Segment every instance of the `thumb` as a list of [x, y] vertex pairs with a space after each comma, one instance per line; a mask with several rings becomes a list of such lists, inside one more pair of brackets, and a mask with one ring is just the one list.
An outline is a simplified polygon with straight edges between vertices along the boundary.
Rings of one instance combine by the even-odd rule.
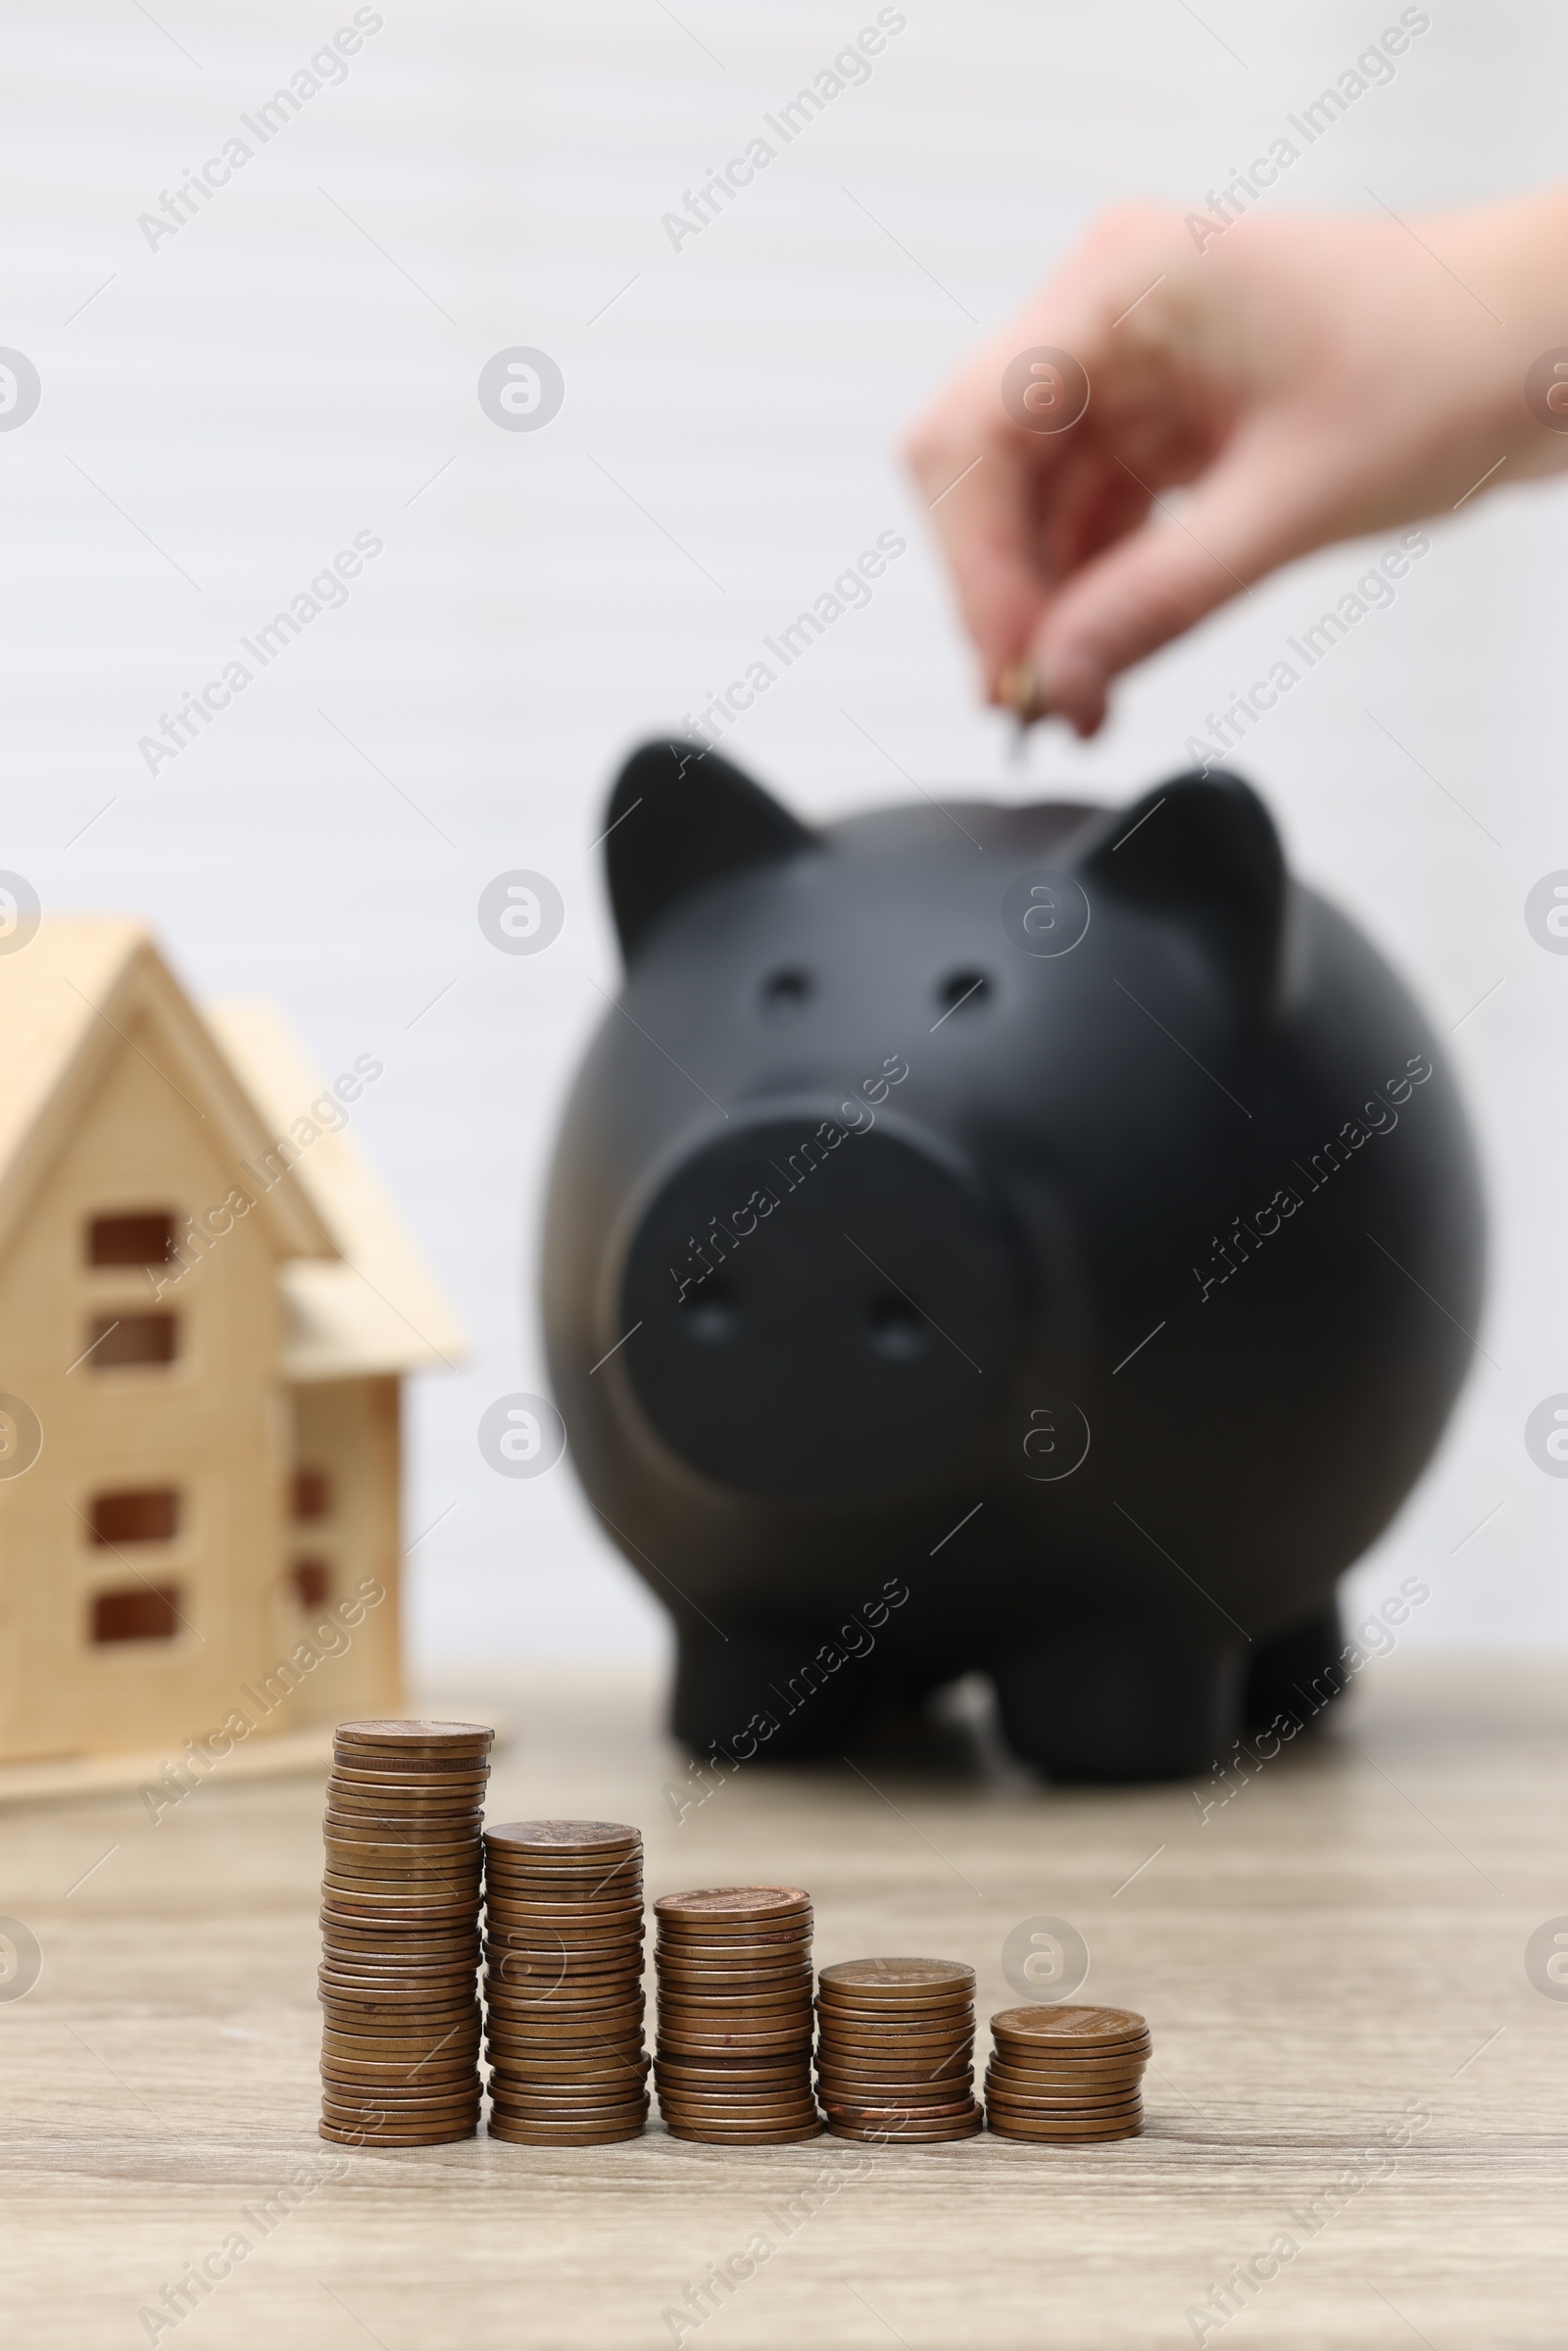
[[1051, 711], [1068, 718], [1082, 735], [1096, 731], [1104, 713], [1107, 685], [1118, 673], [1165, 645], [1278, 566], [1321, 542], [1299, 485], [1311, 472], [1298, 439], [1289, 450], [1260, 437], [1237, 442], [1202, 478], [1179, 514], [1157, 497], [1151, 521], [1087, 562], [1053, 598], [1034, 635], [1032, 650], [1042, 699]]

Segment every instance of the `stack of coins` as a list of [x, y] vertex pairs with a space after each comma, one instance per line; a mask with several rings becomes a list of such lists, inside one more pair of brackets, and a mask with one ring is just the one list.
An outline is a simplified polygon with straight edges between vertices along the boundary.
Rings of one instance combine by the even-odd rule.
[[630, 2138], [643, 2131], [649, 2108], [644, 2043], [642, 1841], [637, 1829], [609, 1822], [569, 1821], [518, 1822], [486, 1831], [486, 1997], [491, 2136], [528, 2145], [596, 2145]]
[[1011, 2138], [1062, 2143], [1124, 2137], [1141, 2132], [1143, 2120], [1140, 2081], [1152, 2043], [1145, 2018], [1133, 2011], [1085, 2005], [1030, 2005], [1004, 2010], [992, 2019], [994, 2050], [986, 2078], [987, 2122], [992, 2132]]
[[321, 2136], [357, 2144], [422, 2145], [473, 2136], [479, 2110], [477, 1973], [481, 1807], [493, 1733], [473, 1724], [391, 1720], [348, 1723], [338, 1727], [327, 1795], [319, 1996], [323, 2010]]
[[662, 1897], [656, 1902], [659, 2025], [656, 2076], [662, 2112], [672, 2136], [714, 2144], [770, 2145], [809, 2139], [822, 2131], [810, 2087], [812, 1910], [808, 1895], [796, 1887], [762, 1886], [703, 1889]]
[[973, 2095], [974, 1970], [958, 1962], [896, 1956], [842, 1963], [823, 1969], [819, 1980], [817, 2072], [818, 2092], [832, 2134], [853, 2139], [895, 2138], [902, 2142], [930, 2143], [970, 2136], [981, 2129], [982, 2112]]

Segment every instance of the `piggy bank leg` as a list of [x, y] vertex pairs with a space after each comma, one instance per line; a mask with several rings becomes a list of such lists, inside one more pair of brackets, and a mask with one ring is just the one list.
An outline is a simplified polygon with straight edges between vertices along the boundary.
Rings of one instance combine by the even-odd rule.
[[1327, 1706], [1342, 1693], [1348, 1679], [1344, 1658], [1345, 1637], [1338, 1604], [1333, 1598], [1319, 1612], [1288, 1632], [1256, 1646], [1249, 1655], [1245, 1711], [1248, 1730], [1265, 1730], [1282, 1715], [1304, 1727], [1320, 1717]]
[[1049, 1643], [1027, 1648], [992, 1666], [1005, 1737], [1015, 1752], [1056, 1779], [1102, 1782], [1154, 1780], [1208, 1773], [1214, 1757], [1230, 1746], [1241, 1727], [1244, 1668], [1238, 1645], [1065, 1633]]
[[728, 1640], [702, 1623], [679, 1625], [671, 1719], [671, 1734], [702, 1760], [716, 1752], [718, 1767], [759, 1757], [793, 1761], [839, 1754], [860, 1735], [878, 1699], [880, 1676], [866, 1658], [855, 1656], [804, 1630], [797, 1636], [728, 1626]]

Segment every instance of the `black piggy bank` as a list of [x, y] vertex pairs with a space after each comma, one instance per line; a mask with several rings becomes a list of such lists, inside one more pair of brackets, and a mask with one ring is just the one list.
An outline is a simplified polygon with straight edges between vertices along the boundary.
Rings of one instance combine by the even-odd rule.
[[1055, 1776], [1111, 1780], [1204, 1772], [1246, 1725], [1316, 1712], [1343, 1676], [1335, 1581], [1386, 1525], [1432, 1452], [1466, 1369], [1480, 1302], [1483, 1233], [1477, 1163], [1459, 1099], [1426, 1015], [1354, 924], [1288, 874], [1272, 819], [1249, 786], [1221, 772], [1180, 775], [1122, 810], [1065, 803], [888, 807], [812, 831], [710, 749], [660, 742], [627, 761], [607, 814], [608, 879], [627, 974], [578, 1075], [555, 1156], [543, 1255], [547, 1351], [577, 1470], [604, 1524], [676, 1619], [675, 1735], [715, 1759], [839, 1753], [878, 1703], [910, 1703], [972, 1668], [993, 1676], [1010, 1746]]

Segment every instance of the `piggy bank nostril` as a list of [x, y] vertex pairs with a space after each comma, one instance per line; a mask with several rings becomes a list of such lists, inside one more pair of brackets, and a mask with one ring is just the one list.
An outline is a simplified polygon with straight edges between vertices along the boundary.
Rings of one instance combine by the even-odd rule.
[[773, 970], [762, 982], [760, 993], [764, 1008], [770, 1010], [785, 1010], [804, 1005], [814, 993], [814, 980], [809, 972], [796, 965]]
[[945, 1013], [976, 1008], [985, 1003], [991, 993], [991, 979], [985, 972], [972, 968], [959, 968], [946, 975], [937, 985], [937, 999]]
[[924, 1325], [922, 1316], [912, 1300], [899, 1294], [885, 1293], [873, 1298], [868, 1306], [866, 1319], [869, 1344], [875, 1352], [890, 1360], [909, 1360], [924, 1351]]
[[719, 1275], [709, 1277], [689, 1299], [683, 1301], [679, 1310], [682, 1326], [690, 1338], [704, 1345], [721, 1344], [732, 1337], [739, 1327], [739, 1317], [730, 1287]]

